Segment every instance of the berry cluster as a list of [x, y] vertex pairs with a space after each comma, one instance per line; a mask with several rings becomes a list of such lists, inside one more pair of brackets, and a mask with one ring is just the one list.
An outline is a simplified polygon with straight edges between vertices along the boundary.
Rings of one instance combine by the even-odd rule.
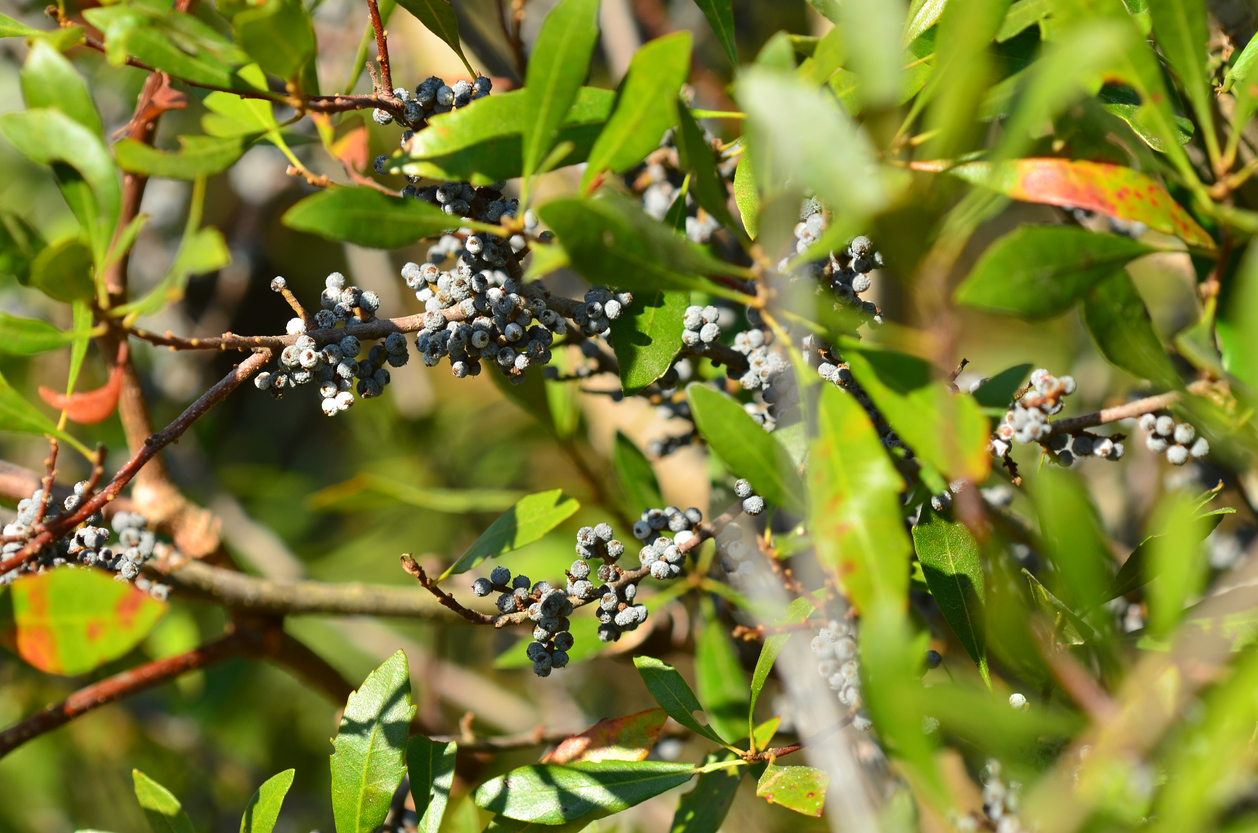
[[1046, 439], [1049, 435], [1048, 417], [1059, 413], [1064, 406], [1063, 399], [1076, 391], [1076, 382], [1071, 376], [1055, 377], [1042, 368], [1031, 373], [1031, 389], [1012, 405], [992, 440], [992, 451], [995, 456], [1003, 457], [1010, 450], [1010, 442], [1028, 444]]
[[[854, 238], [842, 252], [830, 252], [826, 258], [804, 264], [792, 272], [789, 268], [789, 257], [779, 263], [778, 270], [788, 275], [791, 282], [806, 278], [816, 282], [819, 296], [828, 288], [836, 301], [834, 309], [857, 312], [863, 320], [873, 326], [881, 325], [883, 321], [881, 310], [872, 302], [858, 297], [872, 287], [871, 271], [884, 265], [881, 252], [875, 251], [871, 239], [862, 235]], [[802, 204], [799, 222], [794, 229], [796, 254], [803, 254], [821, 239], [829, 222], [824, 207], [817, 198], [809, 198]]]
[[635, 604], [637, 584], [627, 583], [622, 586], [608, 585], [599, 588], [599, 601], [595, 615], [599, 622], [598, 635], [599, 640], [605, 642], [618, 641], [622, 633], [634, 630], [647, 620], [648, 610], [644, 604]]
[[[674, 142], [674, 133], [670, 130], [663, 139], [658, 149], [648, 156], [644, 162], [627, 173], [624, 180], [629, 189], [640, 195], [644, 212], [656, 220], [663, 220], [678, 197], [685, 178], [685, 171], [681, 168], [679, 154]], [[688, 239], [698, 244], [708, 244], [721, 225], [714, 217], [699, 207], [688, 190], [684, 196], [685, 232]], [[727, 182], [732, 182], [738, 161], [731, 155], [723, 154], [717, 170]], [[712, 141], [712, 136], [705, 131], [705, 137]]]
[[1001, 764], [995, 759], [989, 759], [984, 770], [979, 774], [982, 785], [983, 810], [987, 817], [989, 824], [983, 826], [987, 829], [993, 829], [998, 833], [1022, 833], [1030, 829], [1017, 814], [1022, 786], [1018, 781], [1012, 781], [1006, 786], [1001, 777]]
[[733, 349], [747, 357], [748, 370], [737, 380], [745, 390], [762, 390], [765, 402], [777, 402], [787, 387], [794, 389], [794, 381], [790, 374], [783, 372], [788, 369], [788, 361], [779, 351], [772, 349], [773, 339], [771, 331], [754, 328], [735, 335]]
[[1195, 428], [1189, 423], [1176, 423], [1172, 417], [1165, 415], [1144, 414], [1139, 421], [1140, 427], [1147, 432], [1146, 445], [1149, 450], [1159, 454], [1165, 451], [1168, 462], [1176, 466], [1181, 466], [1187, 463], [1190, 458], [1200, 458], [1208, 455], [1210, 449], [1208, 440], [1204, 437], [1197, 437]]
[[734, 494], [742, 500], [742, 510], [749, 515], [759, 515], [765, 510], [766, 506], [764, 498], [754, 493], [747, 479], [738, 479], [734, 485]]
[[544, 581], [532, 584], [526, 575], [513, 576], [508, 568], [500, 566], [493, 569], [489, 578], [477, 579], [473, 585], [474, 595], [484, 597], [496, 591], [500, 593], [497, 602], [498, 610], [505, 615], [525, 610], [534, 624], [533, 639], [526, 650], [529, 658], [534, 664], [534, 671], [538, 676], [547, 677], [553, 669], [565, 667], [569, 660], [568, 652], [573, 644], [568, 617], [575, 608], [566, 593]]
[[571, 566], [568, 572], [568, 594], [588, 601], [600, 596], [589, 577], [592, 571], [589, 560], [601, 559], [604, 563], [598, 567], [596, 578], [602, 582], [614, 582], [622, 573], [616, 564], [625, 552], [624, 544], [615, 538], [613, 528], [608, 523], [600, 523], [593, 527], [583, 527], [577, 531], [576, 550], [579, 557]]
[[1060, 434], [1052, 437], [1048, 446], [1049, 450], [1056, 455], [1056, 462], [1069, 469], [1083, 459], [1090, 457], [1119, 461], [1124, 456], [1125, 448], [1122, 442], [1113, 438], [1100, 436], [1084, 431], [1071, 434]]
[[[156, 533], [146, 530], [147, 520], [139, 513], [121, 512], [114, 515], [111, 525], [120, 538], [116, 547], [108, 546], [111, 530], [103, 526], [103, 513], [97, 512], [90, 516], [69, 535], [42, 551], [37, 559], [0, 576], [0, 586], [11, 582], [24, 572], [40, 572], [45, 569], [64, 565], [94, 567], [114, 572], [118, 580], [135, 582], [136, 586], [160, 600], [166, 599], [170, 588], [164, 584], [152, 583], [139, 576], [141, 566], [153, 557], [156, 545]], [[0, 530], [5, 535], [26, 535], [31, 532], [40, 506], [46, 500], [42, 488], [18, 503], [16, 520]], [[79, 481], [59, 507], [49, 501], [43, 520], [47, 522], [78, 510], [87, 495], [88, 481]], [[21, 550], [26, 543], [19, 541], [4, 544], [0, 549], [0, 555], [9, 556]]]
[[[855, 622], [832, 620], [810, 641], [810, 648], [818, 660], [818, 673], [825, 679], [831, 690], [835, 691], [840, 702], [848, 708], [850, 714], [861, 717], [858, 727], [869, 725], [868, 716], [864, 714], [862, 707], [859, 655]], [[854, 725], [859, 723], [854, 718]]]
[[[492, 88], [492, 82], [488, 77], [479, 76], [473, 81], [460, 80], [448, 86], [442, 78], [432, 76], [420, 84], [413, 94], [406, 88], [396, 88], [393, 92], [394, 96], [403, 102], [405, 122], [414, 128], [425, 126], [429, 117], [468, 105], [475, 100], [489, 95]], [[393, 122], [393, 116], [385, 110], [375, 109], [372, 117], [377, 124], [384, 126]]]
[[[679, 548], [694, 538], [697, 533], [695, 529], [702, 521], [702, 513], [697, 507], [691, 507], [683, 511], [672, 505], [663, 509], [652, 508], [643, 512], [639, 521], [633, 525], [633, 535], [645, 544], [638, 555], [642, 567], [649, 569], [652, 577], [662, 580], [673, 579], [681, 575], [686, 553]], [[674, 534], [671, 538], [660, 533], [666, 529]]]
[[686, 309], [683, 318], [684, 330], [682, 334], [682, 342], [685, 347], [690, 349], [694, 352], [701, 353], [709, 345], [718, 341], [721, 336], [721, 328], [719, 324], [720, 311], [716, 306], [710, 305], [706, 306], [692, 305]]

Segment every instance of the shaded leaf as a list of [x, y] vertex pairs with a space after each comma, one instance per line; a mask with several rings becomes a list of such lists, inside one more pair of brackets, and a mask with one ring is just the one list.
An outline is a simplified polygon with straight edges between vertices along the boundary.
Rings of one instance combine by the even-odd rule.
[[568, 254], [573, 268], [595, 282], [636, 292], [667, 289], [698, 290], [736, 300], [745, 299], [742, 294], [699, 275], [742, 273], [740, 269], [718, 261], [700, 247], [676, 235], [671, 229], [647, 216], [637, 204], [620, 195], [605, 192], [596, 197], [551, 199], [537, 209], [540, 218], [555, 231]]
[[1090, 288], [1130, 261], [1155, 250], [1124, 236], [1093, 233], [1081, 228], [1062, 226], [1025, 226], [999, 239], [988, 248], [955, 293], [957, 301], [968, 306], [1016, 315], [1033, 320], [1051, 317], [1065, 311]]
[[558, 141], [559, 130], [586, 76], [590, 59], [598, 36], [598, 0], [561, 0], [546, 16], [533, 47], [527, 68], [525, 88], [530, 114], [525, 126], [522, 153], [522, 174], [526, 180], [534, 174], [543, 160]]
[[418, 830], [422, 833], [438, 833], [445, 812], [454, 778], [457, 749], [457, 744], [453, 742], [435, 742], [420, 733], [409, 738], [406, 755], [407, 769], [410, 780], [410, 790], [416, 815], [419, 819]]
[[[1217, 341], [1223, 365], [1227, 372], [1240, 379], [1253, 389], [1258, 391], [1258, 247], [1249, 246], [1232, 280], [1223, 283], [1223, 293], [1219, 299], [1217, 322]], [[1215, 339], [1207, 321], [1199, 332], [1206, 355], [1213, 358]]]
[[1162, 387], [1172, 388], [1180, 386], [1179, 376], [1153, 327], [1152, 320], [1134, 283], [1125, 270], [1119, 270], [1088, 290], [1083, 299], [1082, 309], [1084, 322], [1102, 354], [1111, 362], [1138, 377], [1147, 379]]
[[23, 99], [28, 109], [49, 108], [59, 110], [98, 136], [103, 137], [104, 131], [100, 117], [86, 84], [67, 58], [51, 44], [44, 40], [37, 40], [32, 44], [30, 52], [20, 74]]
[[597, 812], [609, 814], [621, 811], [688, 781], [696, 772], [694, 765], [668, 762], [605, 761], [565, 765], [535, 765], [522, 767], [486, 782], [475, 791], [475, 799], [477, 806], [517, 820], [557, 825]]
[[240, 78], [236, 71], [251, 60], [247, 54], [197, 17], [165, 8], [134, 3], [84, 9], [83, 17], [104, 33], [106, 57], [113, 66], [120, 66], [131, 56], [172, 76], [201, 85], [229, 89], [254, 89], [254, 85]]
[[452, 513], [500, 512], [509, 508], [525, 495], [517, 490], [481, 489], [453, 489], [421, 487], [370, 472], [363, 472], [346, 481], [325, 488], [306, 497], [306, 505], [313, 510], [336, 508], [345, 511], [359, 511], [368, 506], [379, 506], [381, 496], [432, 511]]
[[394, 198], [369, 187], [341, 187], [313, 194], [296, 203], [283, 216], [284, 224], [293, 229], [319, 235], [327, 239], [350, 242], [367, 247], [389, 249], [407, 246], [425, 238], [437, 236], [467, 222], [447, 215], [437, 206], [416, 199]]
[[1007, 41], [1049, 16], [1055, 7], [1057, 0], [1022, 0], [1010, 5], [1001, 26], [996, 35], [995, 40], [1000, 43]]
[[731, 741], [737, 741], [747, 737], [750, 728], [744, 718], [748, 711], [748, 679], [725, 626], [716, 618], [713, 611], [709, 610], [710, 615], [696, 639], [695, 672], [699, 699], [714, 729], [723, 737]]
[[398, 0], [399, 4], [417, 18], [431, 32], [436, 35], [456, 53], [470, 74], [476, 74], [462, 49], [459, 34], [457, 16], [451, 4], [445, 0]]
[[[531, 115], [529, 97], [523, 89], [481, 98], [466, 107], [432, 117], [428, 127], [418, 133], [385, 168], [391, 171], [446, 180], [466, 180], [482, 185], [519, 177], [523, 171], [522, 137]], [[581, 86], [560, 128], [556, 143], [572, 143], [572, 149], [562, 162], [568, 165], [584, 162], [611, 114], [615, 98], [614, 91]]]
[[46, 244], [39, 232], [24, 219], [16, 214], [0, 210], [0, 275], [10, 275], [23, 285], [29, 284], [30, 267], [33, 260]]
[[820, 817], [824, 808], [825, 794], [829, 784], [829, 775], [821, 770], [805, 766], [780, 766], [771, 762], [757, 783], [756, 794], [771, 804], [776, 804], [804, 815]]
[[732, 66], [738, 69], [739, 65], [735, 35], [735, 27], [731, 0], [695, 0], [697, 5], [703, 12]]
[[657, 148], [665, 132], [677, 124], [679, 91], [688, 74], [692, 41], [691, 33], [682, 31], [649, 41], [636, 52], [618, 91], [615, 108], [589, 154], [587, 167], [581, 182], [581, 189], [586, 189], [593, 180], [607, 170], [620, 173], [635, 165]]
[[978, 667], [985, 682], [990, 686], [985, 637], [985, 579], [978, 552], [978, 543], [963, 524], [947, 520], [923, 506], [923, 517], [913, 529], [912, 534], [918, 558], [923, 567], [924, 578], [945, 619]]
[[125, 655], [143, 639], [167, 610], [167, 606], [130, 584], [115, 581], [105, 573], [93, 570], [64, 568], [22, 577], [12, 583], [12, 600], [18, 652], [26, 662], [48, 673], [72, 676], [84, 673]]
[[51, 298], [64, 302], [85, 301], [93, 299], [95, 295], [95, 285], [93, 279], [93, 252], [75, 237], [52, 244], [43, 249], [31, 264], [30, 285], [42, 291]]
[[856, 75], [859, 81], [856, 91], [863, 106], [871, 109], [897, 105], [903, 89], [902, 68], [905, 63], [902, 52], [907, 24], [906, 14], [908, 10], [906, 0], [844, 0], [839, 5], [840, 18], [837, 24], [843, 38], [846, 56], [843, 67]]
[[683, 320], [685, 310], [689, 302], [689, 293], [682, 291], [658, 291], [653, 293], [638, 292], [627, 309], [622, 310], [621, 315], [610, 323], [612, 345], [617, 359], [623, 392], [627, 395], [634, 395], [660, 378], [671, 366], [682, 346]]
[[63, 347], [74, 339], [73, 332], [64, 332], [41, 320], [15, 316], [5, 312], [0, 312], [0, 352], [12, 355], [34, 355]]
[[[717, 158], [713, 148], [688, 108], [683, 107], [679, 112], [679, 127], [674, 136], [678, 149], [681, 166], [690, 173], [695, 201], [725, 227], [736, 230], [737, 226], [728, 209], [729, 194], [726, 185], [717, 168]], [[685, 203], [683, 199], [680, 204], [684, 210]], [[682, 220], [682, 230], [684, 234], [684, 220]]]
[[250, 142], [246, 136], [217, 137], [213, 136], [181, 135], [179, 139], [181, 148], [178, 152], [161, 151], [148, 144], [125, 138], [114, 145], [114, 151], [120, 167], [128, 172], [179, 180], [192, 180], [199, 176], [216, 174], [228, 169], [244, 153]]
[[611, 454], [611, 466], [616, 479], [627, 499], [627, 509], [630, 515], [652, 507], [660, 507], [665, 506], [654, 471], [648, 459], [630, 438], [621, 431], [617, 431]]
[[[753, 673], [750, 689], [750, 698], [748, 706], [749, 726], [754, 724], [754, 716], [755, 706], [776, 660], [791, 635], [789, 631], [770, 635], [765, 639]], [[796, 624], [805, 620], [816, 607], [808, 598], [797, 598], [788, 606], [782, 618], [774, 622], [774, 626], [783, 626]]]
[[1207, 23], [1204, 0], [1148, 0], [1148, 7], [1157, 44], [1175, 72], [1204, 132], [1208, 145], [1217, 148], [1214, 126], [1214, 114], [1212, 90], [1213, 84], [1208, 74]]
[[251, 798], [242, 816], [239, 833], [272, 833], [284, 800], [294, 780], [295, 769], [288, 769], [273, 776], [261, 785]]
[[1080, 208], [1128, 221], [1141, 223], [1155, 230], [1178, 237], [1190, 245], [1211, 249], [1215, 248], [1214, 241], [1189, 213], [1173, 199], [1157, 181], [1145, 174], [1124, 166], [1083, 160], [1036, 158], [995, 163], [975, 162], [949, 168], [948, 172], [962, 179], [993, 189], [1014, 199], [1030, 202]]
[[725, 743], [715, 731], [694, 718], [693, 712], [700, 711], [702, 707], [693, 692], [676, 669], [652, 657], [634, 656], [634, 664], [652, 696], [656, 701], [674, 720], [698, 734], [717, 743]]
[[880, 602], [897, 604], [907, 596], [911, 547], [901, 519], [900, 494], [904, 487], [903, 479], [893, 466], [870, 419], [854, 398], [828, 385], [823, 387], [817, 411], [816, 437], [810, 452], [810, 526], [821, 565], [841, 580], [855, 607], [861, 611]]
[[[742, 768], [726, 767], [703, 773], [698, 778], [694, 789], [682, 795], [668, 833], [717, 833], [729, 812], [743, 774]], [[737, 759], [735, 753], [727, 751], [708, 755], [704, 765], [720, 761], [731, 761]]]
[[537, 540], [575, 513], [581, 506], [576, 500], [564, 494], [561, 488], [524, 497], [504, 514], [494, 521], [460, 559], [442, 574], [442, 579], [450, 575], [466, 572], [487, 558], [495, 557]]
[[700, 383], [693, 383], [687, 387], [687, 395], [696, 427], [704, 439], [735, 476], [749, 481], [753, 490], [770, 503], [794, 511], [799, 511], [806, 503], [803, 485], [788, 452], [732, 398]]
[[656, 708], [617, 718], [604, 718], [587, 730], [569, 737], [560, 742], [555, 749], [541, 759], [542, 764], [572, 764], [582, 762], [621, 761], [641, 761], [646, 759], [655, 744], [668, 716], [664, 710]]
[[1007, 409], [1012, 402], [1014, 395], [1027, 379], [1033, 365], [1028, 363], [1014, 366], [1003, 371], [991, 378], [974, 391], [972, 395], [977, 403], [984, 408]]
[[1067, 645], [1083, 645], [1096, 637], [1095, 631], [1066, 605], [1055, 596], [1027, 570], [1023, 568], [1022, 573], [1029, 583], [1032, 599], [1040, 613], [1053, 625], [1056, 637]]
[[1112, 561], [1099, 516], [1091, 501], [1085, 484], [1076, 476], [1058, 467], [1046, 466], [1040, 472], [1034, 495], [1045, 553], [1055, 565], [1058, 584], [1054, 585], [1065, 602], [1077, 611], [1091, 610], [1099, 604], [1103, 592], [1111, 583], [1110, 568]]
[[[1149, 583], [1157, 574], [1157, 566], [1149, 563], [1155, 540], [1164, 533], [1159, 532], [1148, 536], [1131, 552], [1120, 568], [1113, 581], [1103, 595], [1102, 602], [1125, 595]], [[1201, 523], [1192, 527], [1201, 534], [1201, 539], [1189, 542], [1188, 547], [1184, 552], [1189, 552], [1214, 529], [1218, 526], [1226, 515], [1235, 513], [1235, 509], [1223, 508], [1197, 516]]]
[[132, 769], [135, 795], [144, 812], [153, 833], [193, 833], [192, 824], [182, 809], [180, 802], [164, 787], [137, 769]]
[[242, 11], [233, 17], [232, 24], [242, 47], [262, 69], [286, 80], [294, 80], [316, 51], [316, 38], [312, 20], [300, 0], [264, 0], [255, 5], [251, 3]]
[[[1142, 105], [1139, 95], [1129, 88], [1107, 85], [1100, 91], [1098, 98], [1104, 110], [1124, 121], [1142, 141], [1154, 150], [1165, 152], [1166, 144], [1154, 125], [1150, 124], [1149, 113]], [[1191, 121], [1173, 112], [1167, 125], [1173, 132], [1173, 142], [1182, 146], [1191, 141], [1194, 134], [1194, 127]]]
[[384, 821], [394, 794], [406, 771], [406, 751], [409, 726], [416, 709], [411, 703], [409, 671], [405, 654], [400, 650], [368, 676], [359, 689], [350, 695], [333, 742], [335, 750], [331, 758], [331, 786], [334, 817], [337, 833], [371, 833]]
[[71, 437], [64, 432], [59, 430], [53, 422], [22, 397], [4, 378], [0, 375], [0, 431], [55, 436], [63, 440], [72, 441]]

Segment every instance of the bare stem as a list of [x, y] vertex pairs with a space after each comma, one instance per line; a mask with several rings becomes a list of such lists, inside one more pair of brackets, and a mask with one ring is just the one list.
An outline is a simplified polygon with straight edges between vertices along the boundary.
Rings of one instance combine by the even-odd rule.
[[1172, 391], [1080, 416], [1056, 421], [1049, 424], [1049, 436], [1074, 433], [1089, 428], [1129, 418], [1134, 418], [1166, 408], [1179, 401], [1181, 397], [1180, 392]]

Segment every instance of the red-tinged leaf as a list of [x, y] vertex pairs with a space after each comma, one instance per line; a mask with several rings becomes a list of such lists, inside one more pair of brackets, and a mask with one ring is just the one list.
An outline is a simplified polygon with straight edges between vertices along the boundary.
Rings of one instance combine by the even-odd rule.
[[585, 761], [644, 761], [656, 742], [667, 717], [663, 709], [656, 708], [618, 718], [601, 720], [592, 727], [563, 741], [539, 762], [545, 764], [570, 764]]
[[42, 671], [70, 676], [84, 673], [124, 655], [143, 639], [162, 616], [168, 607], [130, 584], [116, 581], [99, 570], [62, 568], [17, 579], [12, 585], [12, 601], [18, 653], [24, 660]]
[[47, 404], [57, 410], [64, 410], [69, 420], [78, 424], [95, 424], [103, 421], [111, 415], [117, 406], [119, 399], [124, 369], [127, 357], [127, 346], [124, 341], [119, 347], [118, 357], [106, 383], [96, 390], [79, 392], [66, 395], [42, 386], [38, 388], [38, 393]]
[[1086, 161], [1049, 158], [1037, 158], [995, 163], [978, 162], [949, 167], [933, 162], [915, 163], [913, 167], [920, 170], [941, 170], [1023, 201], [1085, 209], [1128, 221], [1139, 222], [1154, 230], [1179, 237], [1187, 244], [1209, 249], [1216, 248], [1213, 239], [1159, 183], [1147, 175], [1119, 165]]
[[772, 804], [776, 804], [805, 815], [820, 817], [824, 807], [826, 791], [829, 783], [829, 775], [823, 771], [805, 766], [780, 766], [771, 762], [757, 784], [756, 795]]
[[332, 143], [330, 150], [334, 156], [354, 171], [362, 172], [366, 169], [369, 159], [368, 134], [365, 126], [360, 124], [344, 134]]

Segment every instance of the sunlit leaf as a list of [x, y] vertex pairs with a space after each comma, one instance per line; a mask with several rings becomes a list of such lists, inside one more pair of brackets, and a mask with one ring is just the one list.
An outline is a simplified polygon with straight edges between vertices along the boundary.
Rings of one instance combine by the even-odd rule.
[[193, 833], [193, 825], [182, 809], [180, 802], [163, 786], [138, 770], [132, 770], [135, 794], [153, 833]]
[[0, 352], [15, 355], [33, 355], [56, 349], [70, 343], [74, 338], [73, 332], [64, 332], [41, 320], [15, 316], [5, 312], [0, 312]]
[[688, 781], [696, 772], [692, 764], [639, 761], [606, 761], [565, 765], [535, 765], [522, 767], [486, 782], [475, 791], [477, 806], [513, 819], [556, 825], [580, 818], [593, 812], [616, 813]]
[[569, 737], [559, 743], [556, 748], [541, 759], [540, 764], [571, 764], [580, 762], [619, 761], [644, 761], [654, 746], [668, 717], [666, 711], [657, 708], [617, 718], [604, 718], [587, 730]]
[[201, 175], [212, 175], [224, 171], [237, 161], [250, 144], [246, 136], [217, 137], [213, 136], [180, 135], [179, 139], [181, 148], [178, 152], [157, 150], [148, 144], [125, 138], [113, 146], [120, 167], [129, 172], [180, 180], [192, 180]]
[[628, 501], [628, 510], [631, 514], [651, 508], [664, 506], [658, 482], [648, 459], [632, 440], [622, 432], [617, 431], [611, 455], [612, 470]]
[[37, 40], [32, 44], [30, 52], [20, 74], [23, 98], [28, 108], [51, 108], [59, 110], [97, 135], [103, 137], [104, 131], [98, 111], [85, 82], [67, 58], [47, 41]]
[[576, 500], [563, 494], [562, 490], [556, 489], [524, 497], [504, 514], [494, 521], [460, 559], [443, 573], [441, 578], [465, 572], [485, 560], [519, 548], [540, 538], [576, 512], [581, 506]]
[[656, 701], [674, 720], [698, 734], [717, 743], [724, 743], [713, 729], [695, 719], [693, 712], [701, 711], [702, 707], [694, 693], [676, 669], [652, 657], [634, 656], [634, 663], [648, 690]]
[[768, 802], [805, 815], [821, 817], [830, 776], [821, 770], [805, 766], [782, 766], [771, 763], [757, 783], [756, 795]]
[[439, 207], [417, 199], [391, 197], [369, 187], [343, 187], [318, 192], [296, 203], [283, 216], [284, 224], [296, 230], [316, 234], [331, 240], [345, 241], [368, 247], [388, 249], [405, 247], [425, 238], [437, 236], [466, 222], [444, 213]]
[[289, 769], [275, 775], [262, 784], [249, 801], [242, 816], [239, 833], [271, 833], [274, 829], [283, 801], [293, 782], [295, 774], [295, 769]]
[[246, 9], [233, 17], [232, 24], [242, 47], [262, 69], [284, 79], [294, 79], [316, 52], [316, 39], [312, 20], [300, 0], [265, 0], [256, 4], [249, 4]]
[[525, 124], [522, 158], [523, 165], [522, 174], [526, 179], [534, 174], [543, 160], [558, 141], [559, 131], [587, 73], [589, 63], [598, 35], [598, 0], [561, 0], [547, 15], [535, 42], [527, 68], [525, 91], [531, 116]]

